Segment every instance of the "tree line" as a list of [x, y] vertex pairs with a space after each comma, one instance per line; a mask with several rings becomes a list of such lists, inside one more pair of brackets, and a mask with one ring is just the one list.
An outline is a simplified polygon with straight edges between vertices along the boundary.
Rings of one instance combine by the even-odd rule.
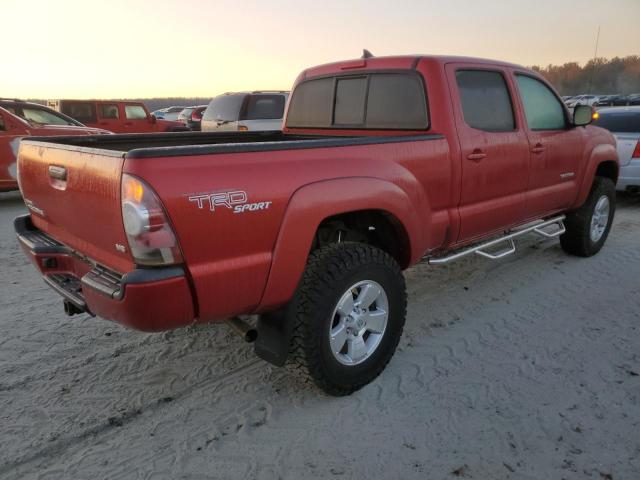
[[576, 62], [571, 62], [560, 65], [549, 65], [545, 67], [536, 66], [530, 67], [544, 76], [548, 81], [554, 85], [561, 95], [596, 94], [623, 94], [640, 93], [640, 55], [635, 55], [623, 57], [615, 57], [611, 59], [596, 58], [581, 66]]

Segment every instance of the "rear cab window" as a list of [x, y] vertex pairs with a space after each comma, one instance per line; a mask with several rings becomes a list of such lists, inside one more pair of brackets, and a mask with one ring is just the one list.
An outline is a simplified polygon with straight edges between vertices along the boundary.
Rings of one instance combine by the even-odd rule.
[[412, 71], [402, 72], [375, 72], [362, 74], [340, 75], [304, 81], [297, 86], [292, 95], [285, 125], [289, 128], [347, 129], [424, 130], [429, 129], [429, 119], [424, 85], [420, 75]]
[[146, 110], [140, 105], [125, 105], [125, 115], [127, 119], [133, 120], [146, 119], [147, 115]]

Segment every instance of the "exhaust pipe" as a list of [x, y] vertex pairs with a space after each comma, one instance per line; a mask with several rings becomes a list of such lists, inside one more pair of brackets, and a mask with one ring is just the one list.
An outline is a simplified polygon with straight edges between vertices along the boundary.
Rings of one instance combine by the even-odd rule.
[[256, 328], [255, 328], [242, 319], [238, 317], [233, 317], [226, 320], [225, 319], [225, 323], [237, 334], [243, 338], [245, 342], [250, 343], [254, 342], [257, 338], [258, 334]]

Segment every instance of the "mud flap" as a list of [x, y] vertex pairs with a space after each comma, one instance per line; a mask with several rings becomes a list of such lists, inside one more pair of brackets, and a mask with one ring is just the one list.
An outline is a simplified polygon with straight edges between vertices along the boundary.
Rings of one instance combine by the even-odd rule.
[[289, 308], [285, 307], [277, 311], [260, 316], [257, 323], [257, 338], [254, 344], [254, 352], [260, 358], [276, 366], [281, 367], [285, 365], [289, 352], [293, 328], [293, 315], [288, 314]]

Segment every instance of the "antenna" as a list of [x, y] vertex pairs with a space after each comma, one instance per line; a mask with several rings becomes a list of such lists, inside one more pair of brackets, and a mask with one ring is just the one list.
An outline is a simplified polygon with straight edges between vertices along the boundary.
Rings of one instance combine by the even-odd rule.
[[593, 60], [593, 65], [590, 77], [588, 86], [587, 93], [592, 93], [591, 91], [593, 76], [595, 71], [598, 48], [600, 31], [600, 26], [598, 26], [595, 48]]
[[363, 53], [361, 58], [364, 59], [371, 58], [375, 56], [369, 51], [370, 50], [365, 49], [363, 49]]

